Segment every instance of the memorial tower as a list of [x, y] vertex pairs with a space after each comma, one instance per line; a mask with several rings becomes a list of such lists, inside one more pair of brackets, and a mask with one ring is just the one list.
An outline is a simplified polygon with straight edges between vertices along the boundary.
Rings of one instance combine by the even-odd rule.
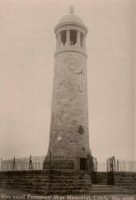
[[91, 152], [89, 146], [89, 135], [88, 122], [87, 81], [87, 58], [86, 47], [85, 43], [87, 32], [87, 28], [82, 21], [78, 16], [74, 14], [74, 9], [71, 7], [68, 15], [61, 18], [59, 22], [55, 27], [56, 41], [56, 50], [54, 56], [55, 60], [54, 71], [53, 96], [52, 97], [51, 120], [50, 134], [50, 138], [48, 152], [44, 164], [44, 168], [61, 169], [87, 170], [88, 166], [88, 156], [91, 156]]

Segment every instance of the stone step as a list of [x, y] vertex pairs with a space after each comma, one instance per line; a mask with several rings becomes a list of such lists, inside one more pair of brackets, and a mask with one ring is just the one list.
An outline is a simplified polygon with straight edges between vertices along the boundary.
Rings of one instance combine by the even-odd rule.
[[135, 185], [133, 184], [129, 184], [121, 183], [116, 185], [121, 186], [126, 186], [131, 187]]
[[87, 191], [82, 189], [83, 190], [66, 190], [68, 191], [64, 190], [60, 190], [56, 191], [58, 190], [54, 191], [49, 191], [49, 193], [47, 194], [53, 195], [57, 195], [55, 194], [60, 195], [70, 194], [74, 195], [79, 194], [77, 195], [82, 194], [87, 194]]
[[118, 184], [122, 183], [129, 184], [136, 184], [136, 182], [132, 181], [122, 181], [122, 180], [118, 182], [115, 183]]
[[69, 184], [73, 185], [77, 184], [75, 185], [82, 185], [86, 184], [87, 185], [91, 185], [91, 182], [89, 181], [57, 181], [59, 180], [55, 181], [51, 180], [52, 181], [47, 182], [49, 181], [40, 182], [42, 181], [38, 181], [26, 182], [28, 181], [24, 182], [26, 181], [14, 182], [15, 181], [11, 182], [13, 181], [7, 182], [5, 181], [1, 182], [1, 185], [6, 185], [4, 184], [11, 185], [17, 185], [18, 187], [18, 183], [20, 185], [31, 185], [29, 186], [38, 185], [46, 185], [50, 184], [61, 185], [71, 185]]
[[132, 182], [136, 183], [136, 180], [132, 179], [125, 179], [121, 178], [121, 179], [115, 181], [118, 182], [122, 182], [120, 181], [125, 182]]
[[69, 182], [51, 182], [47, 183], [49, 182], [44, 183], [40, 182], [41, 183], [33, 182], [32, 183], [26, 182], [22, 182], [18, 183], [16, 182], [4, 183], [4, 181], [1, 185], [1, 186], [5, 186], [7, 185], [15, 187], [20, 187], [18, 186], [23, 187], [28, 187], [33, 188], [31, 187], [41, 186], [39, 187], [44, 186], [52, 185], [50, 186], [54, 187], [65, 187], [69, 186], [69, 185], [73, 187], [73, 186], [77, 185], [78, 186], [83, 186], [84, 188], [84, 185], [89, 186], [91, 186], [91, 183], [89, 182], [83, 183], [85, 182], [73, 182], [69, 184]]
[[123, 190], [119, 189], [114, 190], [116, 189], [105, 189], [103, 190], [91, 189], [90, 192], [106, 192], [104, 193], [112, 192], [116, 192], [117, 193], [121, 191], [122, 192], [126, 190], [127, 189]]
[[[49, 180], [50, 183], [63, 183], [61, 184], [66, 183], [70, 183], [68, 184], [73, 183], [82, 183], [80, 184], [85, 183], [91, 183], [91, 181], [89, 180]], [[38, 183], [37, 181], [36, 183]], [[44, 183], [44, 182], [43, 181], [43, 183]]]
[[121, 180], [117, 182], [116, 180], [116, 183], [121, 183], [119, 182], [124, 183], [122, 182], [127, 183], [131, 183], [136, 184], [136, 181], [133, 180], [129, 181], [131, 180], [127, 180], [123, 181], [125, 180]]
[[71, 184], [64, 182], [66, 183], [54, 182], [49, 182], [49, 185], [56, 185], [54, 186], [62, 185], [60, 186], [67, 185], [76, 185], [83, 186], [84, 185], [91, 186], [91, 183], [90, 182], [86, 183], [82, 182], [84, 183], [71, 183]]
[[[132, 194], [133, 192], [133, 190], [129, 190], [128, 188], [124, 188], [115, 186], [111, 186], [95, 185], [91, 186], [93, 187], [84, 188], [86, 189], [78, 187], [74, 188], [73, 187], [69, 188], [63, 188], [58, 189], [56, 188], [55, 190], [51, 189], [49, 189], [48, 193], [51, 194], [60, 194], [60, 195], [68, 193], [66, 194], [85, 194], [83, 193], [93, 195], [98, 194], [96, 195], [113, 194], [130, 194], [128, 193]], [[47, 193], [47, 188], [43, 187], [38, 187], [34, 188], [28, 187], [29, 188], [24, 188], [22, 189], [21, 187], [21, 190], [29, 193], [42, 194], [46, 195]], [[11, 189], [17, 189], [15, 188], [17, 187], [13, 188]], [[65, 190], [67, 189], [67, 191]]]
[[116, 182], [116, 184], [121, 183], [132, 184], [136, 184], [136, 182], [134, 181], [121, 181], [123, 180]]
[[93, 195], [109, 195], [118, 194], [116, 195], [121, 194], [126, 194], [126, 195], [134, 193], [131, 191], [126, 190], [128, 191], [92, 191], [88, 194]]
[[115, 180], [116, 185], [121, 186], [132, 188], [134, 190], [136, 189], [132, 187], [134, 187], [135, 184], [136, 186], [136, 175], [134, 174], [130, 174], [124, 173], [126, 174], [121, 174], [116, 177], [116, 182]]
[[94, 185], [96, 186], [93, 185], [90, 191], [90, 194], [116, 194], [125, 193], [129, 193], [129, 191], [125, 188], [117, 186], [104, 186]]
[[51, 176], [50, 179], [52, 180], [56, 179], [57, 180], [88, 180], [91, 178], [89, 177], [84, 177], [86, 176], [81, 177], [69, 176], [68, 177], [62, 176]]

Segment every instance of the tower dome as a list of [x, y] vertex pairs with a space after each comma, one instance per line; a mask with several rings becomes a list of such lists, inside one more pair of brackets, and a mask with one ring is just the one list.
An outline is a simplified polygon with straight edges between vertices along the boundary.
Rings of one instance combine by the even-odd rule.
[[55, 28], [55, 33], [57, 29], [63, 26], [68, 25], [76, 25], [81, 27], [85, 29], [87, 33], [87, 28], [84, 24], [81, 18], [78, 16], [74, 14], [74, 10], [73, 6], [71, 6], [69, 12], [70, 13], [64, 16], [60, 19], [58, 24], [57, 24]]
[[85, 43], [85, 39], [88, 31], [81, 18], [74, 14], [74, 9], [71, 5], [69, 14], [61, 18], [59, 22], [56, 26], [54, 30], [55, 30], [56, 38], [56, 48], [55, 55], [66, 52], [72, 52], [81, 53], [87, 56], [86, 52]]
[[74, 24], [72, 23], [76, 24], [83, 25], [83, 23], [82, 19], [78, 16], [74, 14], [74, 9], [72, 5], [70, 8], [70, 10], [69, 14], [64, 16], [60, 19], [59, 24]]

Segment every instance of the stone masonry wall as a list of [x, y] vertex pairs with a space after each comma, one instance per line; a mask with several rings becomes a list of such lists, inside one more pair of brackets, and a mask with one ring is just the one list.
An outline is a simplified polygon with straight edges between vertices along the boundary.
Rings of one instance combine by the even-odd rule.
[[68, 156], [73, 156], [73, 157], [77, 156], [86, 157], [89, 152], [90, 154], [89, 143], [88, 117], [87, 89], [87, 77], [86, 60], [86, 56], [80, 53], [74, 52], [65, 52], [58, 54], [55, 58], [55, 66], [53, 95], [52, 110], [51, 128], [50, 139], [50, 143], [49, 148], [53, 156], [57, 155]]

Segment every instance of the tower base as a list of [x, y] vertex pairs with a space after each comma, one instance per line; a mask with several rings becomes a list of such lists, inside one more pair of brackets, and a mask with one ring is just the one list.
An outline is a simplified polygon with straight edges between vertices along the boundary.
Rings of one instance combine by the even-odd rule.
[[46, 156], [43, 164], [43, 169], [55, 170], [59, 170], [63, 169], [61, 170], [68, 169], [78, 171], [86, 171], [90, 172], [93, 171], [94, 166], [92, 165], [94, 165], [93, 160], [93, 156], [92, 158], [91, 154], [86, 154], [79, 157], [80, 156], [50, 156], [50, 154], [46, 154], [48, 155]]
[[80, 194], [87, 193], [87, 191], [89, 191], [92, 184], [91, 181], [91, 169], [89, 168], [88, 161], [89, 163], [88, 157], [81, 157], [83, 158], [75, 157], [76, 158], [70, 157], [56, 156], [54, 157], [46, 156], [43, 166], [43, 169], [48, 170], [49, 183], [48, 188], [48, 194]]

